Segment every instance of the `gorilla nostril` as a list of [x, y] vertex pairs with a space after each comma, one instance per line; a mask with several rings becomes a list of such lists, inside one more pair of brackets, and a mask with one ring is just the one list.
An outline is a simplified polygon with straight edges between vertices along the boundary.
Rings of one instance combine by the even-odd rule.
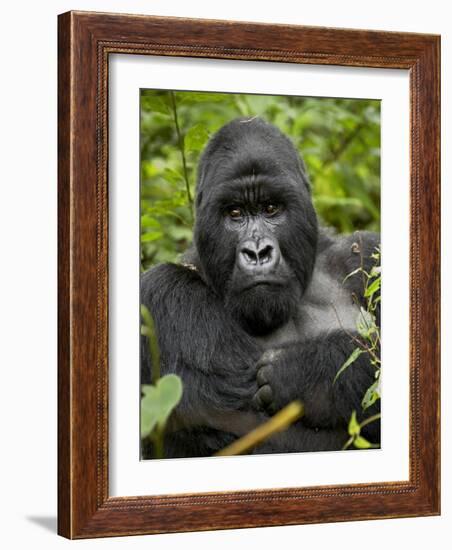
[[258, 257], [255, 251], [245, 248], [241, 250], [242, 254], [242, 255], [246, 261], [246, 262], [251, 264], [256, 265], [258, 261]]
[[258, 255], [259, 263], [262, 264], [266, 263], [272, 260], [273, 252], [273, 247], [270, 245], [268, 245], [258, 252]]

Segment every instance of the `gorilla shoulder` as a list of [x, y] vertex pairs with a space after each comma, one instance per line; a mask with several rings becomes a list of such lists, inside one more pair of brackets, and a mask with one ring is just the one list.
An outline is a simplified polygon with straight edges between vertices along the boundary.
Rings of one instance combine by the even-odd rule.
[[[360, 305], [366, 307], [366, 301], [364, 297], [366, 277], [364, 279], [361, 269], [369, 273], [377, 261], [372, 257], [379, 247], [380, 239], [377, 233], [358, 231], [346, 236], [338, 235], [327, 229], [322, 228], [319, 232], [319, 244], [317, 257], [310, 283], [301, 301], [299, 321], [300, 325], [299, 332], [306, 338], [321, 337], [333, 331], [345, 331], [349, 333], [355, 333], [358, 319], [360, 314]], [[379, 323], [379, 308], [377, 307], [377, 314]]]
[[187, 285], [197, 287], [202, 285], [202, 280], [197, 272], [182, 265], [171, 263], [165, 263], [153, 267], [141, 275], [140, 282], [142, 303], [151, 303], [156, 300], [170, 298], [175, 296], [181, 291], [185, 293], [187, 289]]

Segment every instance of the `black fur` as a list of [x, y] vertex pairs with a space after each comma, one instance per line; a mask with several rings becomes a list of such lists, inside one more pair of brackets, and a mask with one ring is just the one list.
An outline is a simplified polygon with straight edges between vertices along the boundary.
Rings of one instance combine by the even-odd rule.
[[[235, 120], [222, 128], [208, 144], [199, 165], [196, 204], [197, 212], [193, 245], [184, 258], [185, 265], [166, 264], [155, 267], [142, 276], [141, 299], [155, 318], [161, 353], [161, 373], [177, 373], [183, 380], [183, 397], [168, 427], [165, 442], [167, 457], [207, 456], [211, 455], [268, 418], [270, 414], [297, 398], [305, 404], [305, 416], [286, 431], [273, 437], [253, 451], [259, 453], [341, 449], [347, 439], [347, 424], [353, 409], [362, 420], [361, 399], [373, 380], [373, 368], [364, 354], [332, 385], [336, 372], [356, 346], [351, 334], [356, 332], [355, 321], [359, 310], [354, 300], [364, 303], [362, 278], [359, 273], [342, 282], [347, 275], [362, 264], [368, 270], [374, 262], [370, 257], [379, 242], [378, 234], [362, 232], [346, 237], [340, 237], [319, 229], [304, 165], [292, 144], [278, 129], [257, 118], [249, 120]], [[151, 368], [147, 345], [143, 337], [141, 353], [141, 382], [150, 384]], [[371, 423], [363, 434], [374, 442], [379, 442], [380, 423]], [[147, 447], [141, 452], [144, 457], [151, 457], [151, 450]], [[375, 414], [379, 405], [374, 405], [365, 415]]]

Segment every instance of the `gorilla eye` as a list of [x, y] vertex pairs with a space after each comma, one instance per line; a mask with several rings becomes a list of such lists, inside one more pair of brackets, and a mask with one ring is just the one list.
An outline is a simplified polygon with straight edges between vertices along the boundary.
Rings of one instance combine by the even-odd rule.
[[266, 204], [263, 209], [264, 213], [270, 216], [274, 215], [275, 214], [279, 211], [279, 206], [274, 204]]
[[239, 207], [235, 206], [231, 207], [230, 207], [227, 212], [229, 217], [234, 218], [232, 219], [237, 219], [242, 217], [242, 211]]

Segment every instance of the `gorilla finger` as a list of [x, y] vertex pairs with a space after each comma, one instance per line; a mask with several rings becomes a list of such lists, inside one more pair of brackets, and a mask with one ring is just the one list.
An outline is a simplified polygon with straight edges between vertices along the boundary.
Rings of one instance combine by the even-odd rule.
[[252, 401], [252, 408], [258, 411], [262, 411], [266, 408], [265, 407], [259, 395], [257, 393], [253, 396]]
[[260, 387], [269, 384], [270, 378], [270, 372], [272, 367], [269, 365], [264, 365], [258, 370], [257, 377], [257, 382], [259, 386]]
[[253, 397], [252, 402], [254, 407], [259, 410], [263, 410], [267, 408], [269, 404], [273, 402], [273, 393], [269, 385], [265, 385], [260, 388]]
[[257, 393], [264, 404], [265, 405], [272, 403], [273, 399], [273, 393], [272, 389], [269, 384], [266, 384], [261, 387], [257, 392]]

